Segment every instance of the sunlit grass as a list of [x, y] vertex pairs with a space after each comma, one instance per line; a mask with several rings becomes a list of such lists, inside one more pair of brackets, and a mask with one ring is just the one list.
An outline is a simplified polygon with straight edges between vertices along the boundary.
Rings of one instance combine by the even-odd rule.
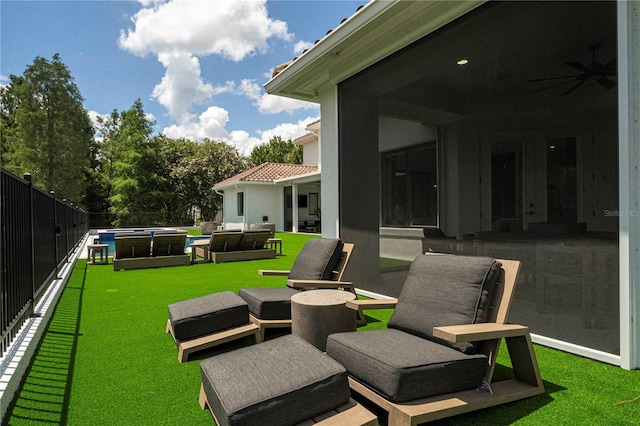
[[[258, 269], [289, 269], [302, 246], [312, 235], [277, 234], [283, 241], [283, 255], [275, 259], [113, 272], [113, 265], [88, 265], [82, 260], [77, 262], [28, 375], [6, 422], [10, 425], [213, 425], [211, 414], [199, 408], [198, 399], [200, 381], [199, 360], [250, 343], [250, 338], [194, 354], [184, 363], [178, 363], [176, 346], [166, 332], [167, 304], [215, 292], [257, 286], [283, 286], [284, 277], [264, 277], [257, 275]], [[547, 394], [490, 409], [437, 422], [443, 425], [503, 425], [512, 424], [535, 425], [564, 424], [587, 425], [595, 424], [636, 425], [640, 414], [640, 371], [629, 371], [543, 347], [535, 346]], [[361, 329], [385, 328], [391, 311], [367, 311], [368, 325]], [[510, 374], [506, 348], [502, 347], [499, 358], [498, 376]], [[274, 338], [282, 332], [267, 332], [267, 338]], [[385, 425], [384, 412], [377, 412]], [[404, 266], [393, 262], [390, 267]]]

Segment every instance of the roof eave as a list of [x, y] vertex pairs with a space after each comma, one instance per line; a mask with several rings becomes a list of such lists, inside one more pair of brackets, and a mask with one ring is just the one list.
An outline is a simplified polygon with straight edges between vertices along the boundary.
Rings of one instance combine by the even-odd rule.
[[456, 1], [438, 0], [412, 2], [400, 0], [383, 1], [373, 0], [344, 22], [266, 83], [264, 87], [267, 93], [313, 102], [317, 102], [319, 89], [327, 83], [335, 85], [433, 31], [482, 4], [487, 0]]
[[249, 181], [241, 180], [228, 183], [219, 185], [214, 185], [213, 189], [217, 191], [221, 191], [230, 188], [247, 185], [247, 184], [252, 185], [268, 185], [272, 186], [274, 183], [274, 181], [255, 181], [247, 180]]

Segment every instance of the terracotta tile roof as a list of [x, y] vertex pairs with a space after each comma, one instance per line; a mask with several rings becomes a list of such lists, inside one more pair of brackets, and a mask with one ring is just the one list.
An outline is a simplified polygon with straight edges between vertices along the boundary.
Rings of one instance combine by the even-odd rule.
[[317, 166], [311, 166], [295, 164], [275, 163], [266, 162], [218, 183], [213, 187], [216, 188], [238, 182], [272, 182], [280, 179], [289, 178], [316, 172], [319, 170]]

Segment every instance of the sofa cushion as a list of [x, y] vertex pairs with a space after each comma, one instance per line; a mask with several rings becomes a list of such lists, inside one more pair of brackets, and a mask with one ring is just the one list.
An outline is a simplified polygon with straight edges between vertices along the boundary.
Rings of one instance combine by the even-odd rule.
[[307, 342], [293, 335], [287, 335], [256, 345], [246, 347], [209, 358], [201, 362], [201, 371], [203, 387], [209, 405], [215, 414], [218, 426], [287, 425], [292, 425], [328, 412], [348, 402], [350, 395], [346, 371], [342, 366]]
[[458, 343], [450, 343], [433, 336], [433, 328], [439, 326], [470, 324], [486, 321], [490, 299], [495, 283], [499, 275], [501, 264], [493, 259], [485, 257], [442, 255], [419, 255], [413, 262], [399, 297], [397, 306], [388, 324], [388, 328], [396, 328], [458, 349], [467, 353], [473, 353], [475, 349], [474, 345], [468, 342]]
[[168, 305], [169, 318], [173, 329], [174, 337], [178, 342], [192, 339], [249, 323], [249, 312], [247, 303], [237, 295], [229, 290], [175, 303]]
[[291, 319], [291, 296], [299, 292], [297, 290], [286, 286], [281, 288], [248, 288], [239, 290], [238, 295], [248, 304], [249, 312], [259, 319], [272, 320]]
[[297, 257], [292, 267], [288, 276], [289, 279], [310, 280], [330, 280], [332, 275], [336, 268], [342, 252], [343, 246], [343, 242], [338, 239], [321, 238], [309, 240], [304, 246]]
[[210, 240], [209, 251], [214, 252], [224, 252], [233, 251], [237, 249], [240, 242], [242, 238], [243, 233], [239, 230], [233, 230], [231, 231], [214, 231], [211, 235]]
[[263, 249], [266, 242], [271, 236], [271, 232], [267, 229], [257, 229], [253, 230], [245, 230], [239, 243], [237, 250], [254, 250]]
[[350, 375], [378, 392], [391, 401], [402, 402], [445, 393], [477, 388], [482, 382], [488, 362], [485, 355], [468, 355], [449, 347], [394, 329], [385, 329], [346, 333], [331, 334], [327, 340], [326, 353], [345, 367]]

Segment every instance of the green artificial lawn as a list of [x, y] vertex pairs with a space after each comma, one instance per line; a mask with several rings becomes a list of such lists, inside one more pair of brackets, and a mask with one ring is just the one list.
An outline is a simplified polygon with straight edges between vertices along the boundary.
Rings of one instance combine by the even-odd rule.
[[[289, 269], [301, 247], [312, 236], [295, 234], [278, 234], [283, 240], [283, 256], [267, 260], [113, 272], [113, 265], [87, 265], [83, 259], [77, 262], [27, 377], [6, 421], [10, 425], [68, 424], [73, 425], [213, 425], [212, 416], [198, 406], [200, 374], [198, 360], [251, 343], [251, 337], [192, 355], [187, 363], [178, 363], [176, 346], [166, 332], [167, 304], [215, 292], [254, 286], [285, 286], [285, 277], [264, 277], [257, 275], [258, 269]], [[640, 417], [640, 371], [629, 371], [543, 347], [535, 346], [547, 394], [521, 401], [437, 422], [444, 425], [467, 424], [507, 425], [512, 423], [541, 425], [562, 424], [609, 424], [614, 425], [637, 424]], [[383, 328], [392, 311], [367, 311], [369, 324], [361, 329]], [[496, 374], [501, 377], [509, 377], [508, 360], [504, 347]], [[267, 338], [273, 338], [283, 331], [267, 331]], [[376, 412], [385, 425], [384, 412]], [[253, 374], [251, 366], [247, 366], [247, 374]]]

